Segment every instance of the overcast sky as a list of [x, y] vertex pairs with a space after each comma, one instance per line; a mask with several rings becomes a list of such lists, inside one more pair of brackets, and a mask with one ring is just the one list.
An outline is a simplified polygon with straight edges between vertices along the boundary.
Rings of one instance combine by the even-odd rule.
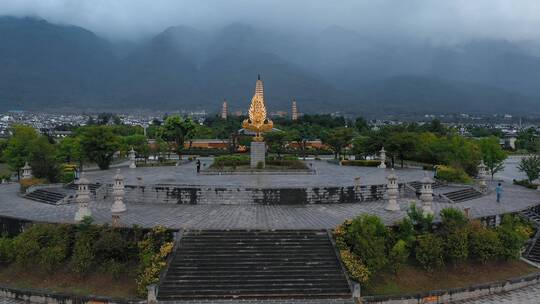
[[243, 22], [260, 26], [282, 29], [307, 30], [320, 29], [333, 24], [361, 32], [394, 36], [428, 38], [436, 40], [458, 40], [464, 38], [500, 38], [512, 40], [540, 40], [540, 0], [325, 0], [125, 0], [0, 0], [0, 15], [30, 16], [38, 16], [53, 22], [79, 25], [109, 38], [134, 39], [159, 32], [172, 25], [188, 25], [203, 29], [211, 28], [233, 22]]

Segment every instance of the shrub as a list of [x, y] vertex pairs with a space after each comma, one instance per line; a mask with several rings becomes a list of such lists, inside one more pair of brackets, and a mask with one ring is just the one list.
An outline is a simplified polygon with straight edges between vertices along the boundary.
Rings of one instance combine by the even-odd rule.
[[121, 234], [113, 229], [109, 228], [101, 232], [97, 241], [95, 241], [94, 248], [96, 258], [96, 262], [100, 264], [111, 260], [118, 262], [127, 262], [128, 258], [128, 246], [126, 241]]
[[501, 243], [498, 237], [497, 232], [490, 229], [485, 228], [479, 221], [474, 221], [469, 224], [469, 257], [485, 264], [486, 263], [491, 260], [498, 256], [501, 249]]
[[446, 258], [454, 263], [454, 265], [467, 259], [469, 253], [468, 250], [468, 230], [465, 228], [459, 228], [448, 233], [445, 237]]
[[353, 166], [372, 167], [376, 167], [380, 165], [381, 161], [379, 160], [343, 160], [339, 163], [343, 166]]
[[219, 156], [214, 158], [214, 162], [212, 166], [219, 167], [232, 167], [248, 165], [250, 164], [250, 160], [248, 156], [238, 155], [226, 155], [222, 156]]
[[348, 250], [340, 250], [341, 261], [342, 261], [344, 265], [347, 270], [350, 277], [358, 282], [362, 284], [366, 284], [370, 279], [371, 273], [368, 268], [363, 264], [359, 258]]
[[401, 266], [405, 264], [406, 263], [409, 256], [409, 249], [406, 242], [405, 241], [400, 239], [394, 245], [390, 251], [390, 264], [394, 272], [397, 273]]
[[6, 237], [0, 237], [0, 264], [8, 264], [12, 262], [14, 258], [14, 240], [10, 238]]
[[266, 164], [276, 166], [281, 166], [290, 169], [307, 169], [307, 167], [302, 161], [296, 160], [287, 160], [283, 159], [285, 160], [268, 160]]
[[433, 219], [434, 219], [433, 215], [424, 213], [421, 208], [417, 207], [415, 203], [412, 203], [407, 211], [407, 215], [410, 220], [418, 233], [424, 233], [428, 232], [432, 230], [433, 223]]
[[379, 217], [372, 215], [364, 214], [352, 221], [350, 226], [349, 226], [345, 237], [354, 254], [358, 255], [363, 262], [368, 268], [373, 273], [383, 268], [388, 263], [386, 252], [386, 242], [387, 232], [386, 228]]
[[412, 247], [412, 245], [415, 240], [415, 233], [414, 226], [412, 222], [409, 218], [405, 218], [396, 224], [396, 235], [398, 239], [403, 240], [405, 241], [408, 247]]
[[260, 170], [260, 169], [264, 169], [264, 162], [260, 161], [258, 162], [257, 163], [256, 168]]
[[468, 218], [467, 218], [462, 211], [456, 208], [445, 208], [440, 211], [441, 221], [441, 232], [446, 235], [453, 233], [466, 227], [468, 222]]
[[14, 245], [15, 261], [19, 264], [24, 266], [39, 265], [45, 270], [50, 271], [59, 266], [66, 260], [69, 255], [71, 246], [70, 241], [71, 241], [70, 230], [71, 228], [67, 225], [37, 224], [32, 226], [22, 233], [17, 236], [14, 241]]
[[513, 183], [513, 184], [522, 186], [527, 188], [536, 190], [538, 187], [538, 186], [530, 182], [526, 179], [520, 180], [515, 180], [514, 178]]
[[467, 174], [464, 170], [460, 168], [456, 168], [447, 166], [439, 165], [436, 169], [436, 177], [441, 180], [449, 182], [464, 183], [471, 183], [472, 181], [471, 177], [467, 175]]
[[498, 236], [501, 243], [500, 257], [506, 260], [516, 259], [520, 257], [521, 250], [525, 244], [527, 239], [526, 235], [522, 234], [518, 228], [516, 221], [512, 215], [504, 215], [500, 226], [496, 229]]
[[444, 257], [443, 259], [444, 249], [443, 242], [442, 238], [432, 234], [426, 234], [418, 236], [417, 240], [416, 253], [416, 259], [419, 264], [426, 270], [430, 272], [436, 268], [440, 267], [444, 265]]
[[166, 259], [173, 249], [172, 237], [170, 233], [167, 229], [161, 226], [155, 226], [150, 232], [145, 235], [144, 239], [138, 243], [139, 253], [139, 266], [137, 280], [137, 291], [140, 296], [145, 296], [147, 292], [147, 286], [158, 282], [160, 272], [166, 263]]
[[27, 189], [31, 187], [31, 186], [42, 185], [46, 183], [46, 180], [44, 179], [34, 178], [30, 178], [28, 179], [21, 179], [19, 183], [20, 183], [20, 189], [21, 193], [25, 193]]

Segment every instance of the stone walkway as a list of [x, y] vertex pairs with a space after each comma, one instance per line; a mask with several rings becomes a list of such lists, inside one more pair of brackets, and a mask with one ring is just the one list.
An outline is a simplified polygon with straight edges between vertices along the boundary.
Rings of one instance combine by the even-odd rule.
[[464, 301], [454, 302], [457, 304], [536, 304], [540, 303], [540, 283], [535, 285], [529, 286], [524, 288], [504, 293], [482, 297], [477, 299]]

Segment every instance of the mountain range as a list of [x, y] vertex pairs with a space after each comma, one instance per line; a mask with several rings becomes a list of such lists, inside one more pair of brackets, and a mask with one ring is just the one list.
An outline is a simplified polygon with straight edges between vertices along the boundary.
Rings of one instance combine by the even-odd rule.
[[99, 110], [130, 109], [202, 109], [217, 112], [223, 99], [227, 99], [231, 109], [247, 109], [252, 95], [257, 74], [261, 74], [265, 84], [265, 98], [270, 111], [290, 109], [291, 98], [296, 98], [300, 112], [331, 112], [340, 111], [354, 114], [415, 113], [495, 113], [540, 114], [540, 58], [527, 43], [492, 40], [465, 41], [458, 44], [439, 45], [426, 41], [396, 41], [369, 36], [336, 26], [309, 34], [283, 33], [239, 23], [234, 23], [219, 29], [207, 32], [184, 26], [171, 27], [153, 37], [136, 42], [125, 43], [107, 40], [81, 27], [55, 24], [36, 18], [17, 18], [0, 16], [0, 110], [25, 109], [34, 110], [59, 108]]

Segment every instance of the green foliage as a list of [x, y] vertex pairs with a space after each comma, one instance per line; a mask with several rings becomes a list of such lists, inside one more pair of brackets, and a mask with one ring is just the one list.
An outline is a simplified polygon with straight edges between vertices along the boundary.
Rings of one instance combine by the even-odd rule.
[[377, 160], [342, 160], [340, 163], [341, 165], [346, 166], [355, 166], [372, 167], [376, 167], [380, 165], [381, 161]]
[[47, 271], [51, 271], [62, 264], [69, 256], [71, 246], [70, 229], [68, 225], [37, 224], [30, 227], [14, 239], [14, 249], [15, 260], [19, 265], [27, 267], [34, 265], [38, 265]]
[[147, 158], [150, 154], [150, 148], [146, 136], [139, 134], [133, 134], [135, 135], [130, 135], [122, 138], [122, 143], [121, 148], [123, 152], [127, 155], [132, 148], [137, 152], [137, 156]]
[[348, 250], [340, 250], [340, 256], [343, 263], [348, 272], [350, 277], [356, 281], [362, 284], [367, 284], [371, 276], [370, 270], [362, 263], [360, 258]]
[[333, 151], [336, 159], [341, 155], [343, 148], [350, 144], [354, 137], [355, 133], [354, 129], [342, 127], [343, 128], [338, 128], [332, 129], [327, 132], [323, 134], [321, 138], [324, 143], [331, 147]]
[[263, 169], [264, 169], [264, 162], [260, 161], [258, 162], [257, 163], [256, 168], [260, 170]]
[[21, 125], [15, 125], [10, 129], [13, 135], [8, 139], [7, 143], [3, 152], [3, 157], [6, 162], [9, 166], [11, 170], [18, 172], [24, 165], [26, 161], [29, 161], [32, 147], [32, 143], [38, 139], [39, 135], [36, 130], [29, 126]]
[[485, 264], [489, 261], [497, 257], [501, 249], [501, 243], [498, 236], [497, 232], [493, 230], [485, 228], [481, 223], [477, 221], [473, 221], [469, 226], [469, 256], [474, 259]]
[[173, 246], [169, 232], [163, 227], [157, 226], [138, 243], [139, 251], [139, 264], [137, 280], [137, 291], [140, 296], [145, 296], [147, 292], [146, 286], [158, 282], [160, 272], [166, 264], [165, 261], [168, 255], [172, 252]]
[[164, 122], [160, 127], [158, 132], [158, 136], [163, 140], [169, 144], [170, 150], [176, 152], [179, 156], [183, 150], [184, 142], [188, 139], [193, 138], [194, 133], [196, 125], [190, 118], [184, 119], [177, 115], [173, 115], [166, 118]]
[[457, 228], [444, 235], [446, 259], [456, 264], [463, 261], [467, 260], [469, 254], [468, 247], [469, 249], [468, 240], [468, 230], [465, 228]]
[[523, 234], [521, 230], [517, 229], [519, 225], [515, 218], [511, 215], [504, 215], [500, 225], [497, 229], [497, 233], [501, 244], [500, 257], [506, 260], [516, 259], [520, 257], [521, 250], [524, 246], [527, 239], [527, 236]]
[[269, 132], [264, 135], [264, 137], [265, 141], [269, 148], [270, 152], [277, 153], [278, 157], [281, 157], [281, 155], [285, 147], [285, 145], [288, 139], [287, 137], [287, 133], [283, 131], [275, 131], [273, 132]]
[[404, 240], [409, 248], [412, 248], [412, 246], [415, 240], [415, 229], [413, 223], [411, 219], [407, 217], [408, 218], [403, 218], [401, 221], [397, 223], [396, 228], [396, 238], [400, 240]]
[[345, 236], [346, 242], [350, 245], [352, 252], [360, 257], [360, 258], [372, 273], [376, 272], [386, 266], [388, 262], [386, 252], [386, 244], [387, 230], [379, 217], [373, 215], [363, 214], [352, 221]]
[[38, 178], [44, 178], [53, 183], [59, 181], [61, 173], [60, 165], [57, 159], [57, 151], [55, 146], [49, 142], [47, 138], [42, 135], [31, 142], [29, 159], [29, 163], [32, 168], [33, 175]]
[[447, 166], [439, 165], [441, 166], [437, 166], [436, 173], [436, 178], [440, 179], [441, 180], [449, 182], [464, 183], [471, 183], [472, 179], [468, 176], [466, 172], [459, 168], [455, 168]]
[[530, 183], [535, 180], [539, 178], [540, 172], [540, 157], [536, 155], [533, 155], [533, 156], [522, 158], [518, 166], [518, 170], [525, 173]]
[[120, 148], [120, 138], [112, 132], [111, 128], [107, 126], [88, 126], [78, 130], [80, 138], [80, 142], [81, 148], [84, 153], [86, 159], [96, 163], [102, 170], [108, 169], [113, 159], [113, 155]]
[[424, 234], [417, 237], [416, 254], [416, 259], [419, 264], [426, 270], [431, 272], [436, 268], [444, 266], [444, 243], [442, 238], [433, 234]]
[[222, 155], [224, 156], [219, 156], [214, 158], [214, 161], [212, 166], [217, 167], [228, 167], [245, 166], [250, 164], [250, 160], [248, 156], [242, 155]]
[[391, 155], [395, 155], [397, 157], [401, 160], [401, 167], [403, 167], [403, 161], [406, 159], [413, 159], [413, 154], [415, 153], [418, 140], [417, 134], [410, 132], [404, 132], [402, 133], [393, 133], [386, 141], [385, 146], [387, 150]]
[[406, 263], [410, 253], [409, 250], [408, 246], [406, 241], [399, 239], [390, 250], [389, 258], [390, 260], [390, 265], [395, 273], [397, 273], [401, 267], [402, 266]]
[[432, 231], [433, 221], [433, 215], [424, 213], [422, 209], [418, 207], [414, 203], [410, 205], [407, 211], [407, 215], [415, 229], [419, 233], [424, 233]]
[[469, 221], [465, 216], [465, 214], [460, 210], [456, 208], [449, 207], [441, 210], [440, 214], [441, 220], [441, 228], [443, 231], [443, 233], [448, 233], [465, 227]]
[[7, 264], [11, 263], [14, 259], [14, 252], [15, 254], [14, 245], [14, 241], [12, 238], [4, 237], [0, 237], [0, 265], [3, 264]]
[[480, 140], [480, 146], [482, 157], [488, 171], [491, 174], [492, 180], [495, 173], [502, 171], [504, 168], [503, 162], [507, 157], [507, 152], [503, 151], [499, 143], [499, 138], [492, 136], [487, 138]]

